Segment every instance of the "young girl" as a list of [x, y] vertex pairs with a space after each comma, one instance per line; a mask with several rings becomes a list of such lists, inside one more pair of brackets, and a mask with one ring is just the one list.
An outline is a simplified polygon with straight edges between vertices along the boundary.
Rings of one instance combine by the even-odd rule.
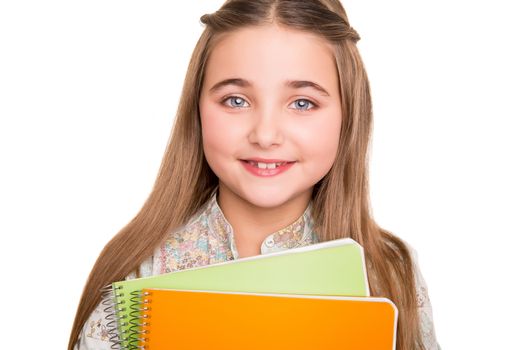
[[82, 295], [70, 336], [69, 349], [111, 349], [104, 309], [101, 303], [101, 289], [114, 281], [154, 275], [312, 244], [316, 242], [350, 237], [364, 246], [371, 294], [390, 298], [399, 309], [397, 350], [438, 349], [433, 327], [431, 307], [424, 280], [418, 268], [415, 253], [406, 243], [377, 225], [371, 216], [368, 195], [367, 153], [372, 121], [372, 109], [368, 79], [355, 43], [361, 38], [349, 24], [345, 11], [338, 0], [228, 0], [217, 12], [201, 16], [201, 21], [206, 25], [193, 53], [184, 83], [176, 120], [153, 190], [140, 212], [104, 248], [94, 266]]

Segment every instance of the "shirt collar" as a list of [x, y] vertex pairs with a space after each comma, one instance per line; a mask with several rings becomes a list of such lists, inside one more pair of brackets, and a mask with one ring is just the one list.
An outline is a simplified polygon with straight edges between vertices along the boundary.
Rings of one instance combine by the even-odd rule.
[[[312, 204], [311, 200], [303, 214], [295, 221], [286, 227], [270, 234], [265, 238], [261, 245], [261, 254], [265, 254], [289, 249], [308, 245], [318, 242], [318, 238], [313, 229], [313, 223], [311, 214], [312, 210]], [[208, 222], [209, 226], [223, 243], [227, 245], [231, 251], [233, 258], [238, 260], [239, 256], [236, 248], [232, 226], [227, 220], [218, 204], [217, 198], [218, 192], [217, 190], [211, 197], [206, 207], [206, 211], [208, 218]]]

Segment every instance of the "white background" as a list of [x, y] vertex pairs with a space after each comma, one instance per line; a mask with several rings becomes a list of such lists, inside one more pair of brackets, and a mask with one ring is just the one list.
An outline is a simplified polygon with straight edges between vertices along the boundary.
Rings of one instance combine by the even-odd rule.
[[[3, 311], [0, 319], [4, 348], [65, 348], [77, 304], [86, 279], [102, 247], [138, 212], [152, 187], [171, 128], [189, 58], [202, 29], [198, 17], [217, 10], [223, 1], [2, 1], [0, 7], [0, 220]], [[419, 252], [419, 262], [429, 288], [438, 339], [444, 349], [515, 349], [522, 346], [524, 303], [523, 260], [524, 211], [523, 158], [525, 56], [523, 47], [525, 28], [520, 1], [355, 1], [344, 1], [351, 24], [362, 37], [358, 45], [371, 81], [375, 119], [370, 169], [372, 206], [377, 223], [408, 241]]]

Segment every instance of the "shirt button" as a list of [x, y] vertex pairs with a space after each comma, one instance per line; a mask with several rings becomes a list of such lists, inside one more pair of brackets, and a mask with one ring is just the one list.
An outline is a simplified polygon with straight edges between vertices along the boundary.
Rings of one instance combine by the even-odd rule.
[[268, 239], [267, 241], [266, 239], [265, 245], [268, 247], [273, 247], [274, 245], [274, 240], [272, 239]]

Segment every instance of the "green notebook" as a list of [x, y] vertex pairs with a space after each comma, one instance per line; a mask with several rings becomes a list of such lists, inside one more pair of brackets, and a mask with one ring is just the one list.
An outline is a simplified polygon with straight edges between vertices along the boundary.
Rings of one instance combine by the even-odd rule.
[[112, 341], [121, 348], [126, 349], [134, 348], [136, 342], [138, 325], [136, 320], [141, 311], [136, 306], [141, 297], [140, 291], [145, 288], [200, 290], [231, 292], [242, 292], [345, 296], [369, 297], [369, 288], [365, 264], [363, 248], [351, 238], [343, 238], [288, 250], [249, 257], [148, 277], [116, 282], [109, 286], [104, 296], [104, 304], [109, 307], [105, 310], [114, 312], [106, 318], [112, 321], [108, 325]]

